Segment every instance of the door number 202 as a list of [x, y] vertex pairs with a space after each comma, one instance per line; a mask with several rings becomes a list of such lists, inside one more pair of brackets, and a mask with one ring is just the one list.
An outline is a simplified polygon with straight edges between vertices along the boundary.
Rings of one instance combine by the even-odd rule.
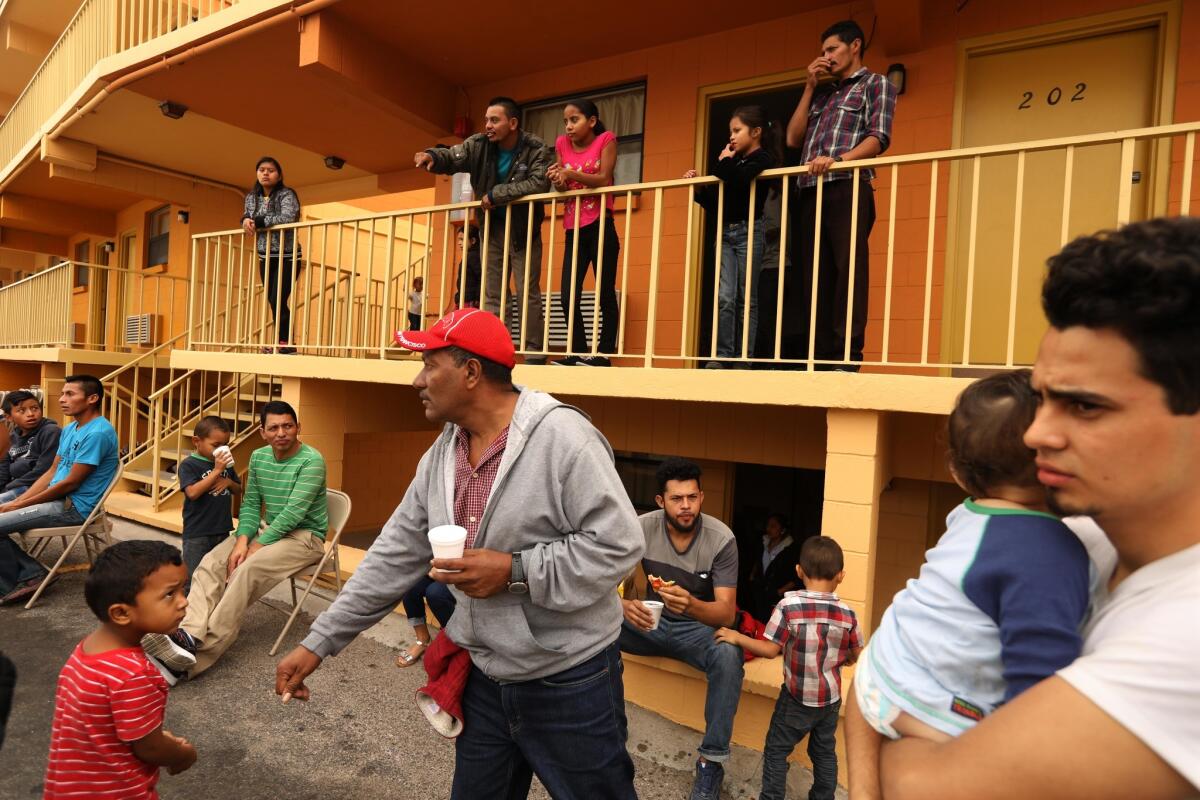
[[[1050, 106], [1057, 106], [1064, 98], [1064, 93], [1062, 89], [1056, 86], [1050, 90], [1045, 99], [1046, 104]], [[1084, 100], [1087, 88], [1087, 84], [1083, 82], [1079, 82], [1074, 85], [1075, 92], [1069, 96], [1069, 102], [1075, 102]], [[1023, 100], [1018, 106], [1019, 110], [1030, 109], [1035, 96], [1033, 91], [1026, 91], [1022, 93]]]

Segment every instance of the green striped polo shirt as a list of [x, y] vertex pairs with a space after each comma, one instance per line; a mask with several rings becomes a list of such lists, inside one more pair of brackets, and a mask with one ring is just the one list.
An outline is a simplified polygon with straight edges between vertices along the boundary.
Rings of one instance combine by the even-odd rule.
[[[326, 490], [326, 465], [320, 453], [306, 444], [302, 444], [297, 452], [285, 460], [277, 460], [270, 445], [254, 450], [250, 459], [247, 479], [240, 511], [237, 535], [257, 539], [262, 545], [270, 545], [295, 530], [307, 530], [324, 540], [328, 525]], [[260, 533], [260, 521], [266, 522]]]

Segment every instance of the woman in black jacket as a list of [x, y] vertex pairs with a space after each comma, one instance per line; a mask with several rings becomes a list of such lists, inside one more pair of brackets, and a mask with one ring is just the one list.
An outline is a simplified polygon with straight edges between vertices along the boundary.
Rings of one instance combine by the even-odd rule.
[[255, 235], [260, 275], [267, 291], [267, 301], [275, 318], [279, 353], [294, 353], [295, 349], [290, 346], [290, 315], [289, 302], [297, 271], [302, 263], [302, 253], [293, 229], [269, 231], [271, 227], [298, 222], [300, 218], [300, 202], [295, 191], [285, 185], [282, 167], [276, 159], [264, 155], [256, 164], [256, 184], [245, 196], [242, 226], [246, 233]]

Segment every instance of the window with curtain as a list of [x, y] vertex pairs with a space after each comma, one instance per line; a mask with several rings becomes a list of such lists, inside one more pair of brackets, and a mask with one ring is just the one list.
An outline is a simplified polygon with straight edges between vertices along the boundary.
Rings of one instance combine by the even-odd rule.
[[171, 206], [167, 205], [156, 209], [148, 214], [147, 219], [148, 236], [147, 259], [146, 267], [152, 267], [168, 263]]
[[81, 266], [90, 262], [89, 254], [90, 244], [89, 240], [85, 240], [77, 243], [74, 247], [74, 258], [75, 264], [74, 285], [77, 287], [87, 286], [89, 276], [87, 266]]
[[581, 97], [590, 99], [597, 105], [600, 120], [617, 136], [618, 157], [614, 174], [614, 183], [618, 185], [642, 181], [643, 133], [646, 83], [642, 82], [588, 92], [580, 92], [527, 104], [523, 108], [522, 124], [525, 129], [536, 135], [552, 147], [558, 136], [563, 135], [563, 107], [571, 98]]

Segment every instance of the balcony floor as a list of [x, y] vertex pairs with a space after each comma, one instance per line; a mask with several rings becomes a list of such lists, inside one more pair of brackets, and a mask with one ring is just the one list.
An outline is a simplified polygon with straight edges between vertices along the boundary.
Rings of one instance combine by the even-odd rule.
[[[971, 382], [970, 378], [903, 375], [755, 370], [720, 370], [622, 367], [598, 368], [519, 365], [514, 371], [514, 382], [554, 394], [616, 397], [693, 402], [731, 402], [764, 405], [896, 411], [944, 415], [951, 412], [956, 396]], [[389, 360], [317, 356], [175, 350], [171, 357], [171, 366], [179, 368], [247, 372], [288, 377], [411, 385], [421, 366], [417, 359]]]

